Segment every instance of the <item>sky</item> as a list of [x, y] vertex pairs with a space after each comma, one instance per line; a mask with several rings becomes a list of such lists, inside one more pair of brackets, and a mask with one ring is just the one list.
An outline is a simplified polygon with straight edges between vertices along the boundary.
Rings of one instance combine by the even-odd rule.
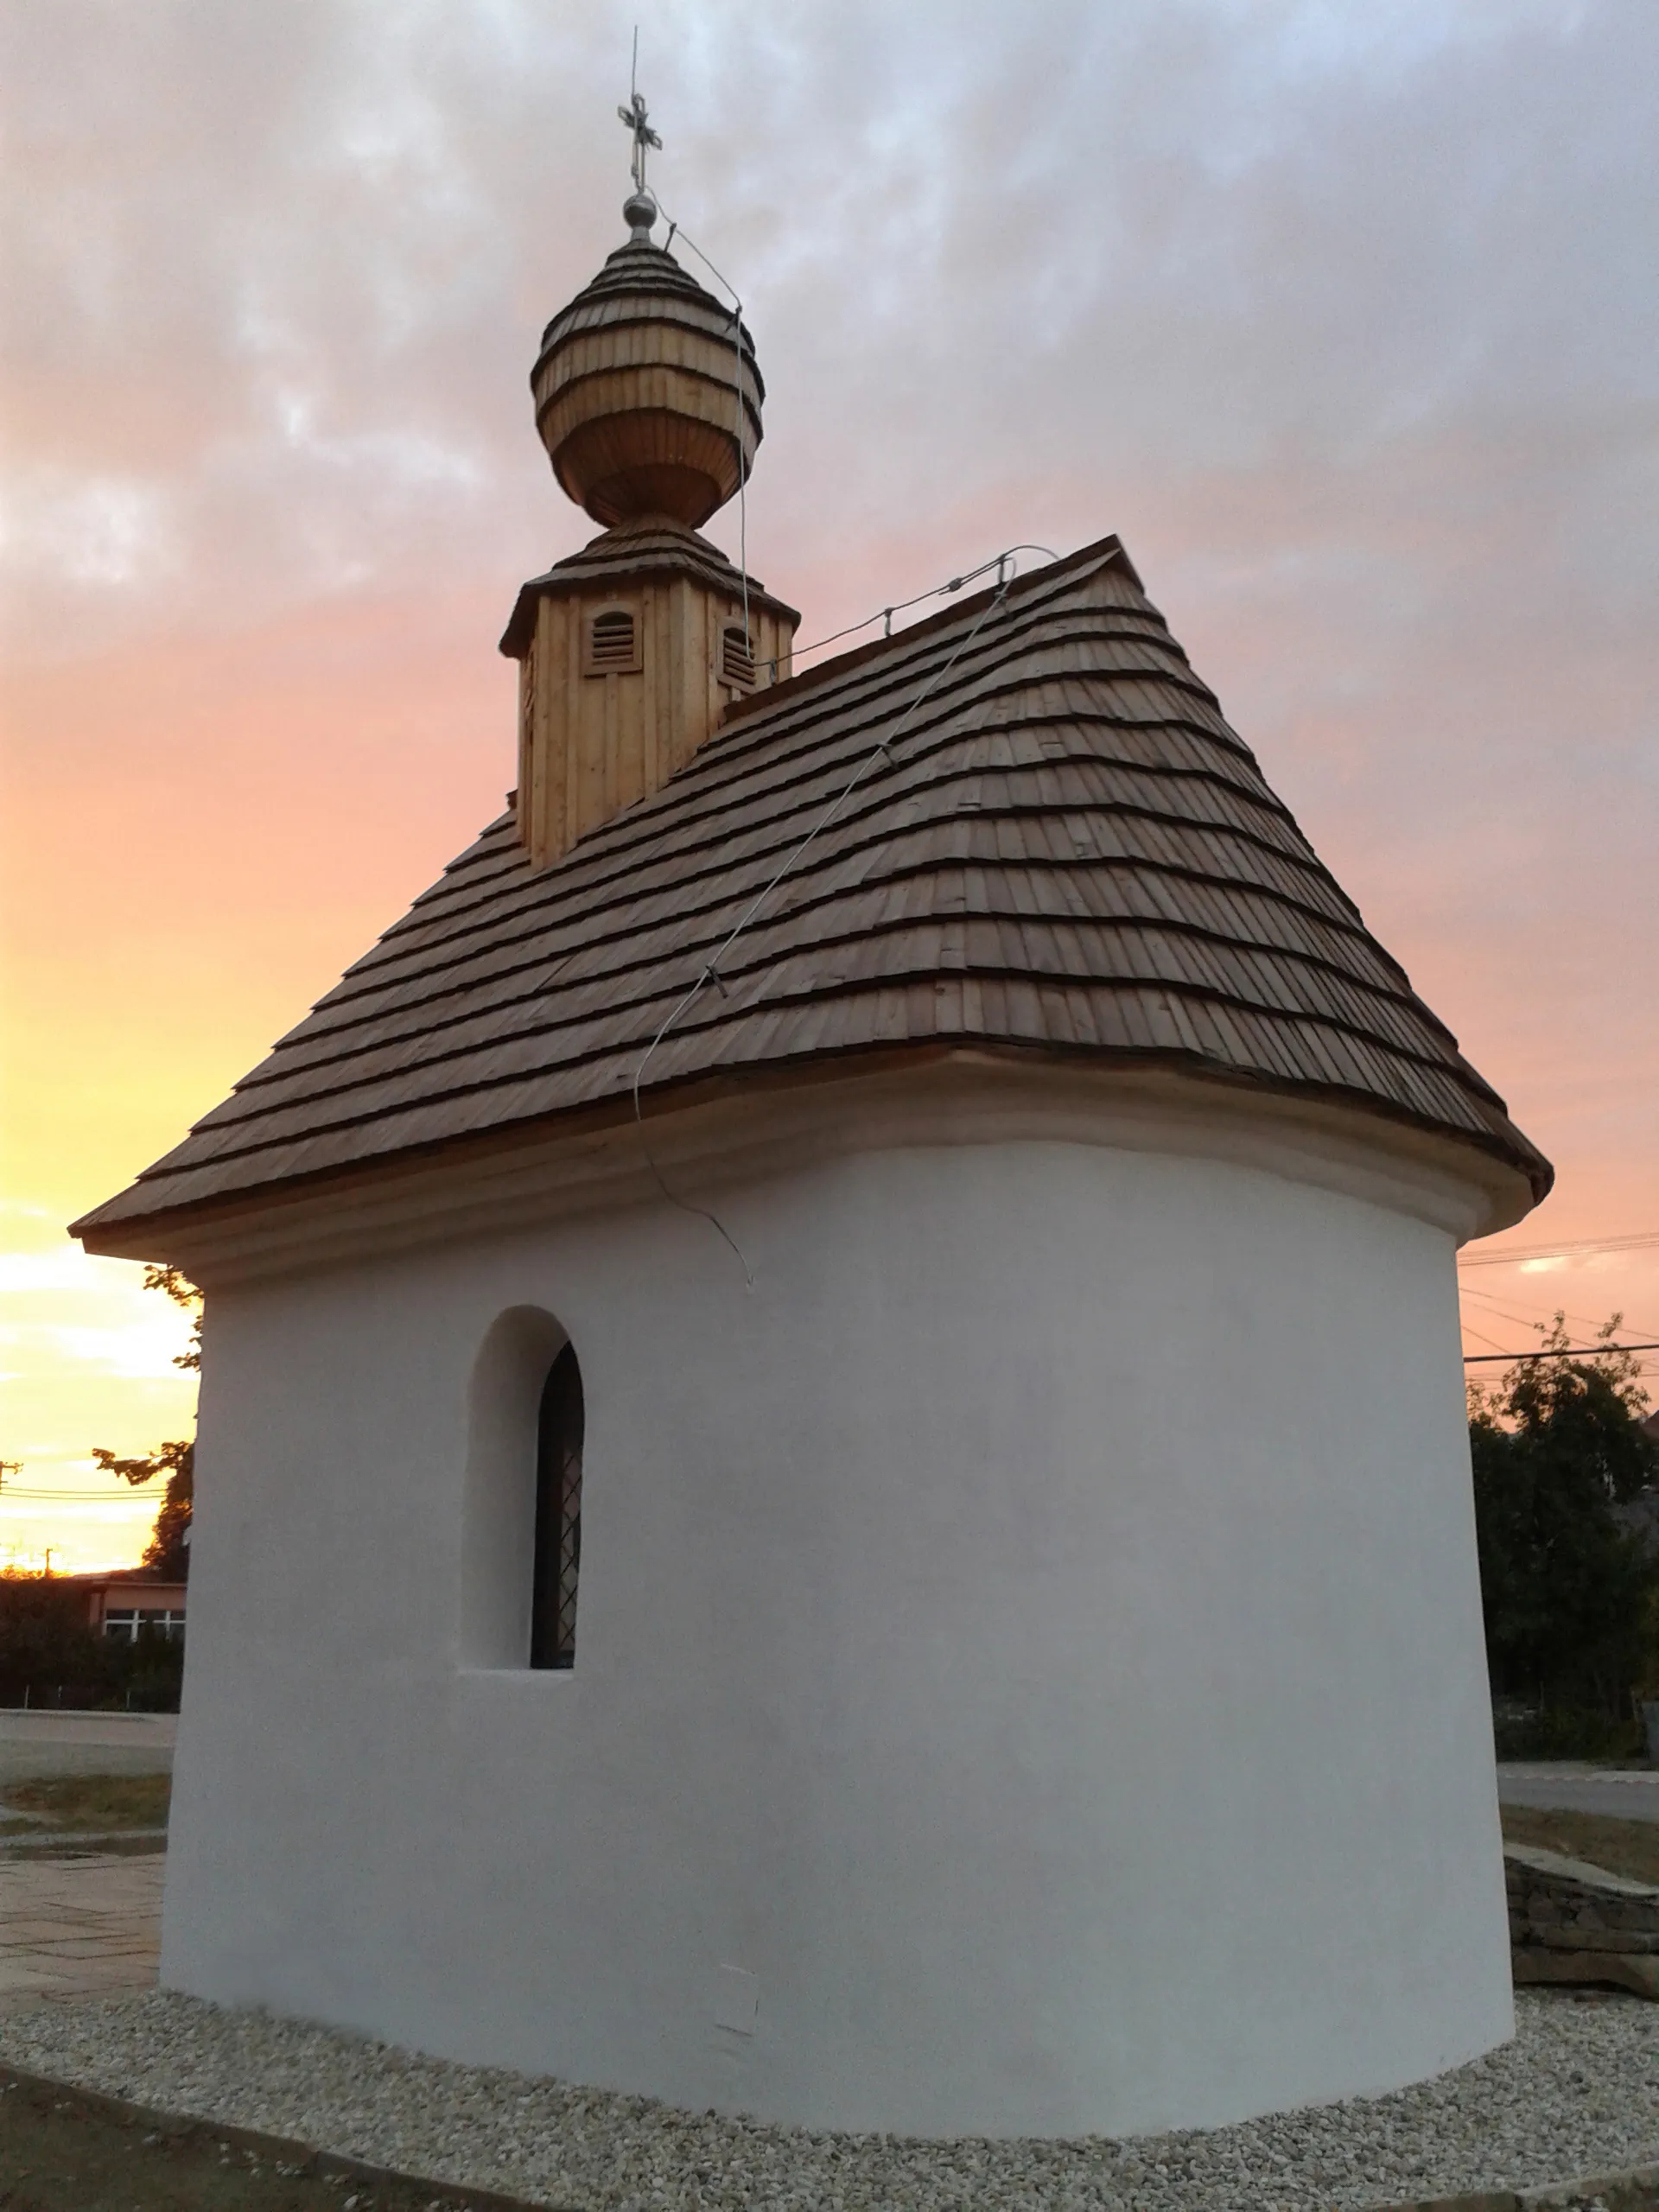
[[[1651, 0], [1119, 0], [1096, 4], [648, 0], [0, 0], [3, 659], [0, 912], [5, 1095], [0, 1363], [0, 1560], [89, 1567], [136, 1557], [156, 1503], [95, 1474], [92, 1446], [137, 1454], [189, 1429], [193, 1379], [172, 1367], [188, 1325], [125, 1263], [84, 1258], [63, 1226], [173, 1145], [495, 813], [514, 772], [513, 670], [494, 650], [518, 583], [594, 534], [556, 489], [535, 435], [526, 381], [543, 324], [622, 241], [631, 43], [664, 148], [652, 175], [667, 211], [741, 291], [769, 393], [746, 524], [750, 566], [820, 637], [1024, 540], [1065, 550], [1117, 531], [1176, 634], [1369, 924], [1559, 1169], [1555, 1194], [1464, 1270], [1468, 1350], [1514, 1349], [1559, 1305], [1582, 1334], [1616, 1310], [1659, 1339], [1659, 17]], [[737, 551], [732, 508], [708, 532]]]

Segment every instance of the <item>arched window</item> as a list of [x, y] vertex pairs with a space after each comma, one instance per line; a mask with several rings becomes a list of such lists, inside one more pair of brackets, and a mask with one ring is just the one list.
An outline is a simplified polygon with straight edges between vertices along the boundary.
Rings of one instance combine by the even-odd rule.
[[582, 1385], [574, 1347], [567, 1342], [550, 1367], [541, 1396], [537, 1427], [536, 1504], [531, 1656], [532, 1669], [570, 1669], [574, 1663], [578, 1576], [581, 1545], [581, 1498], [584, 1414]]

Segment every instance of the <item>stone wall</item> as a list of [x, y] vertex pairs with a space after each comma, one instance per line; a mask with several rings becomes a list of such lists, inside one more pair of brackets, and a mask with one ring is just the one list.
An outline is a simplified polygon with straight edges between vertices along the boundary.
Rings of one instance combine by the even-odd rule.
[[1637, 1882], [1541, 1848], [1510, 1845], [1503, 1854], [1516, 1982], [1606, 1982], [1659, 1999], [1659, 1888]]

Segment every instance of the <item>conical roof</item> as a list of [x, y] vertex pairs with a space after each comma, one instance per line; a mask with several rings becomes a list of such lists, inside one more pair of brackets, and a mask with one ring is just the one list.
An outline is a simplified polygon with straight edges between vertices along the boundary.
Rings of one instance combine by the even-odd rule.
[[[1011, 1065], [1160, 1067], [1235, 1090], [1346, 1108], [1351, 1128], [1402, 1124], [1503, 1162], [1541, 1197], [1552, 1172], [1335, 884], [1149, 601], [1117, 540], [1110, 538], [1019, 582], [755, 696], [658, 791], [599, 827], [549, 869], [531, 870], [509, 812], [494, 823], [183, 1144], [76, 1227], [97, 1248], [133, 1249], [157, 1217], [249, 1198], [580, 1116], [631, 1114], [632, 1085], [661, 1104], [711, 1079], [747, 1084], [968, 1048]], [[650, 1042], [721, 942], [861, 766], [859, 783], [798, 857], [640, 1072]]]
[[[711, 334], [729, 346], [733, 340], [734, 314], [689, 273], [667, 249], [644, 238], [632, 238], [611, 253], [594, 278], [550, 320], [542, 334], [542, 356], [577, 331], [620, 323], [669, 321]], [[752, 334], [742, 325], [740, 342], [750, 364], [755, 357]], [[753, 368], [759, 398], [765, 397], [758, 368]]]

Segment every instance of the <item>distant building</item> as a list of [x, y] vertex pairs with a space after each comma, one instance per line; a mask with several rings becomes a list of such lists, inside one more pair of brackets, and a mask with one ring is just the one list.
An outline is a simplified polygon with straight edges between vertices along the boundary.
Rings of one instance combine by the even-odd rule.
[[1414, 2082], [1489, 2050], [1513, 2024], [1459, 1341], [1456, 1249], [1526, 1215], [1552, 1173], [1322, 865], [1110, 537], [796, 675], [793, 614], [696, 533], [751, 467], [763, 397], [748, 333], [651, 237], [656, 208], [636, 197], [630, 239], [549, 327], [531, 382], [556, 476], [604, 533], [524, 588], [504, 644], [520, 665], [518, 785], [505, 811], [181, 1146], [77, 1226], [88, 1250], [177, 1263], [207, 1290], [190, 1650], [168, 1865], [163, 1983], [484, 2062], [811, 2126], [930, 2134], [1081, 2134], [1203, 2125]]
[[184, 1583], [163, 1583], [140, 1575], [119, 1574], [106, 1576], [80, 1574], [61, 1579], [85, 1592], [87, 1622], [95, 1633], [135, 1642], [141, 1630], [149, 1630], [181, 1641], [185, 1636], [187, 1586]]

